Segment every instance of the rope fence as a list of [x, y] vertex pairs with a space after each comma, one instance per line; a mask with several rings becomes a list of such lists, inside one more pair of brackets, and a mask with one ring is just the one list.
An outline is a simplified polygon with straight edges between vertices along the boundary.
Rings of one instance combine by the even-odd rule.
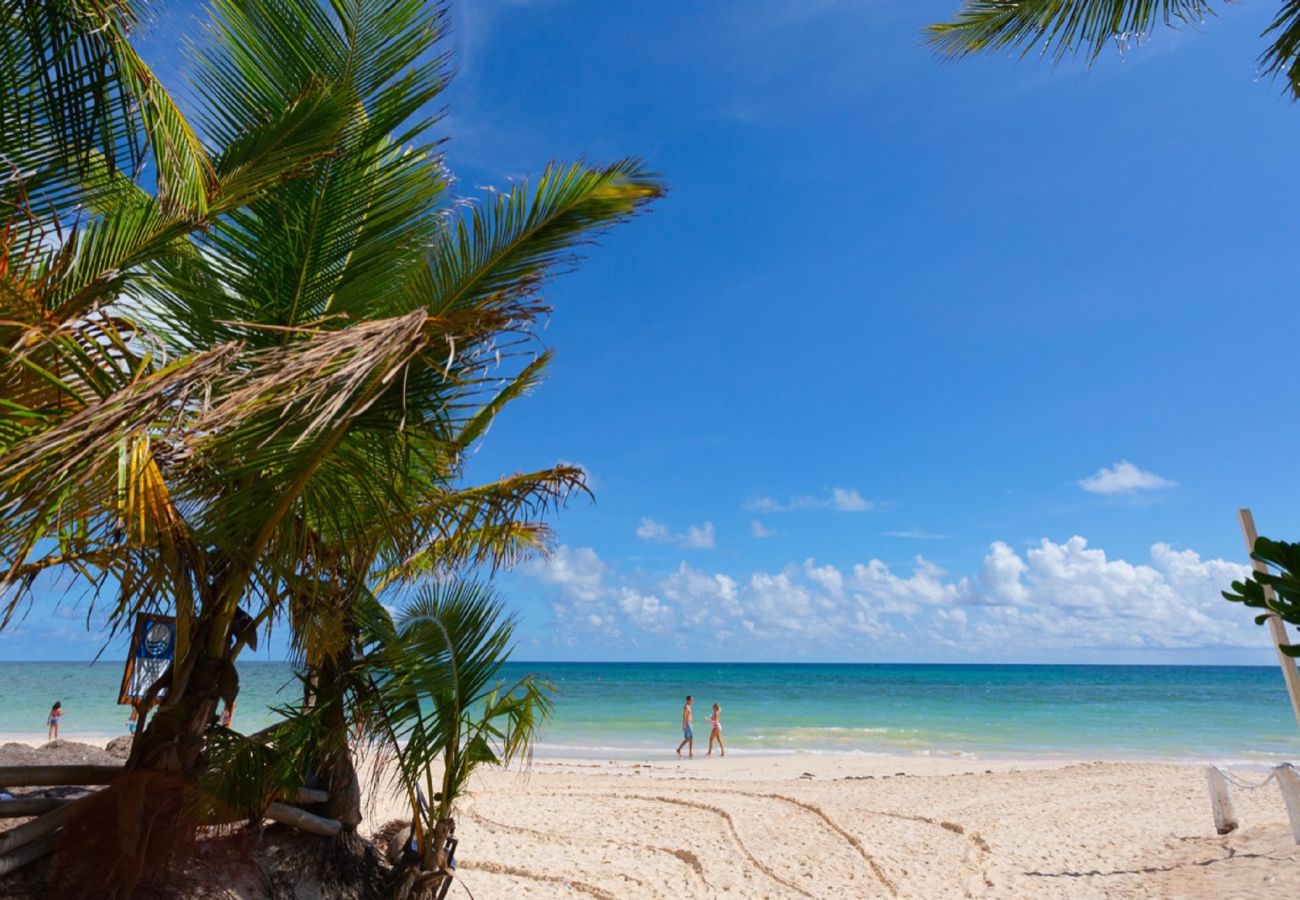
[[1207, 781], [1216, 830], [1221, 835], [1226, 835], [1239, 827], [1229, 788], [1230, 784], [1243, 791], [1257, 791], [1276, 781], [1287, 809], [1294, 840], [1300, 845], [1300, 775], [1290, 763], [1275, 766], [1268, 776], [1259, 782], [1251, 782], [1213, 766], [1208, 766], [1206, 770]]

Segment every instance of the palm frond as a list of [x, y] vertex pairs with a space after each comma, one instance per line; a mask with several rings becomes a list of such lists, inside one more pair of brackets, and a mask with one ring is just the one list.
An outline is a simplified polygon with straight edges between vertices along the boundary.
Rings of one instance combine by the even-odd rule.
[[[430, 831], [435, 820], [447, 817], [478, 764], [500, 764], [527, 755], [542, 721], [550, 712], [549, 686], [529, 676], [513, 684], [502, 684], [498, 676], [508, 656], [514, 627], [499, 598], [481, 583], [457, 581], [426, 586], [401, 612], [385, 638], [375, 643], [365, 661], [375, 685], [390, 749], [395, 758], [398, 776], [413, 798], [418, 789], [438, 801], [435, 809], [412, 809]], [[433, 768], [441, 760], [441, 777], [434, 781]]]
[[1269, 76], [1284, 76], [1293, 99], [1300, 99], [1300, 0], [1285, 0], [1277, 15], [1264, 33], [1266, 37], [1273, 35], [1273, 40], [1260, 59], [1261, 70]]
[[[184, 454], [181, 420], [192, 399], [199, 396], [228, 368], [239, 348], [226, 344], [147, 373], [98, 402], [90, 403], [9, 446], [0, 458], [0, 496], [4, 502], [0, 533], [0, 588], [6, 589], [6, 620], [23, 595], [15, 586], [25, 586], [33, 553], [41, 541], [57, 540], [59, 554], [79, 563], [72, 568], [92, 574], [83, 567], [88, 560], [105, 563], [124, 581], [119, 605], [138, 591], [147, 600], [157, 595], [142, 582], [137, 567], [135, 535], [143, 532], [148, 547], [156, 534], [173, 534], [163, 542], [176, 552], [174, 533], [178, 515], [156, 467], [156, 453]], [[137, 452], [148, 434], [152, 446], [143, 455]], [[159, 588], [161, 574], [154, 569], [149, 584]], [[187, 569], [190, 561], [174, 559], [175, 564]]]
[[469, 566], [505, 566], [545, 549], [551, 533], [541, 520], [547, 511], [560, 507], [574, 492], [587, 492], [585, 473], [576, 466], [558, 466], [531, 473], [518, 473], [489, 483], [434, 491], [413, 508], [410, 520], [396, 523], [405, 539], [393, 542], [385, 553], [400, 553], [399, 558], [381, 562], [375, 589], [380, 590], [395, 582], [412, 582], [427, 576], [442, 577]]
[[1057, 61], [1079, 52], [1094, 60], [1111, 43], [1121, 49], [1144, 38], [1157, 25], [1197, 24], [1214, 11], [1208, 0], [966, 0], [951, 21], [927, 26], [925, 42], [943, 56], [958, 58], [982, 52], [1019, 51], [1023, 56], [1036, 51]]
[[457, 220], [431, 256], [427, 301], [435, 313], [471, 306], [497, 296], [511, 297], [536, 290], [543, 279], [558, 267], [575, 262], [574, 247], [593, 240], [605, 229], [625, 220], [665, 192], [662, 183], [636, 160], [623, 160], [601, 169], [578, 164], [548, 166], [532, 190], [525, 181], [506, 193], [496, 194]]
[[7, 168], [0, 176], [0, 194], [11, 199], [15, 190], [42, 196], [41, 206], [65, 214], [79, 202], [93, 154], [102, 154], [111, 170], [136, 175], [150, 148], [160, 198], [170, 207], [202, 216], [214, 173], [202, 145], [176, 104], [132, 48], [128, 36], [136, 21], [135, 3], [124, 0], [5, 0], [0, 7], [0, 21], [5, 25], [6, 47], [0, 54], [0, 152]]
[[455, 445], [462, 452], [467, 450], [486, 433], [494, 419], [508, 403], [523, 396], [536, 387], [553, 355], [548, 351], [540, 355], [507, 381], [495, 395], [485, 403], [461, 428], [455, 439]]

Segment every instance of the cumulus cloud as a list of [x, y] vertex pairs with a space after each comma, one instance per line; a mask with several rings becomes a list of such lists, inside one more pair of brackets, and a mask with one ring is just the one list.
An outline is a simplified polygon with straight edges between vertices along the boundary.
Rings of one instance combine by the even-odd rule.
[[618, 606], [628, 617], [631, 622], [638, 627], [653, 634], [668, 634], [674, 629], [675, 611], [660, 601], [656, 596], [639, 592], [632, 588], [624, 587], [618, 591]]
[[1079, 486], [1087, 492], [1104, 495], [1130, 494], [1145, 491], [1172, 488], [1177, 484], [1151, 471], [1143, 470], [1126, 460], [1122, 460], [1112, 466], [1102, 468], [1092, 475], [1078, 481]]
[[612, 639], [622, 634], [616, 613], [610, 602], [611, 593], [606, 581], [608, 568], [592, 548], [571, 548], [563, 544], [546, 557], [528, 562], [521, 567], [522, 571], [557, 589], [559, 596], [551, 606], [558, 624], [568, 632], [565, 637], [570, 645], [578, 643], [578, 633], [595, 633]]
[[546, 583], [558, 586], [568, 595], [581, 599], [594, 600], [602, 594], [606, 565], [592, 548], [571, 548], [562, 545], [548, 556], [525, 564], [523, 570]]
[[715, 531], [712, 522], [706, 522], [701, 526], [690, 526], [681, 538], [682, 546], [694, 549], [707, 549], [715, 547]]
[[685, 611], [685, 620], [696, 624], [708, 620], [719, 621], [723, 618], [737, 618], [741, 613], [738, 584], [733, 578], [723, 574], [708, 574], [697, 570], [682, 562], [677, 569], [658, 582], [658, 588], [668, 600], [675, 603]]
[[822, 495], [800, 495], [783, 502], [769, 496], [761, 496], [749, 499], [741, 507], [745, 510], [751, 512], [774, 513], [821, 509], [827, 509], [844, 512], [862, 512], [880, 509], [880, 503], [865, 499], [855, 487], [832, 487], [830, 491]]
[[1254, 646], [1261, 641], [1250, 620], [1221, 599], [1220, 592], [1233, 580], [1246, 576], [1248, 567], [1221, 559], [1205, 560], [1191, 550], [1177, 551], [1162, 542], [1152, 546], [1150, 564], [1109, 558], [1103, 550], [1089, 547], [1084, 537], [1075, 536], [1060, 544], [1044, 539], [1021, 558], [1004, 545], [998, 550], [1002, 564], [992, 567], [986, 557], [985, 573], [996, 568], [1002, 575], [993, 588], [988, 620], [982, 623], [982, 635], [989, 640], [1015, 640], [1023, 646], [1174, 648], [1221, 645]]
[[712, 549], [716, 543], [716, 533], [713, 524], [707, 521], [701, 525], [689, 525], [685, 532], [674, 533], [664, 523], [645, 516], [636, 529], [636, 536], [642, 539], [668, 543], [687, 549]]
[[953, 574], [921, 555], [904, 568], [876, 559], [841, 567], [810, 559], [775, 570], [758, 570], [742, 575], [705, 571], [683, 563], [665, 574], [623, 572], [603, 562], [591, 548], [561, 548], [549, 558], [525, 569], [559, 592], [553, 608], [562, 627], [605, 634], [646, 633], [690, 647], [701, 637], [724, 641], [743, 638], [786, 656], [822, 652], [868, 655], [883, 648], [902, 654], [928, 641], [997, 656], [1011, 651], [1089, 649], [1161, 649], [1215, 646], [1256, 647], [1268, 641], [1240, 610], [1223, 601], [1218, 593], [1249, 570], [1243, 565], [1157, 542], [1146, 561], [1135, 562], [1113, 557], [1078, 535], [1059, 543], [1046, 538], [1020, 552], [1004, 541], [992, 542], [978, 567], [968, 574]]
[[647, 517], [642, 519], [635, 532], [637, 537], [648, 540], [661, 540], [666, 538], [669, 534], [667, 526], [661, 522]]
[[767, 527], [760, 521], [756, 519], [750, 521], [750, 526], [751, 534], [756, 538], [763, 539], [772, 537], [776, 535], [776, 531]]
[[982, 596], [989, 597], [992, 604], [1005, 603], [1011, 605], [1021, 605], [1027, 602], [1029, 598], [1028, 589], [1021, 583], [1028, 567], [1022, 558], [1007, 544], [997, 541], [992, 544], [984, 560], [980, 577], [980, 583], [983, 589]]

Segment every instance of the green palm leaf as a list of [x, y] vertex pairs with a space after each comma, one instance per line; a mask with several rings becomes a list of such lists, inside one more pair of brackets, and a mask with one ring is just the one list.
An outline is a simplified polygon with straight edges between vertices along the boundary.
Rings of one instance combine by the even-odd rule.
[[111, 170], [134, 174], [144, 158], [146, 145], [151, 152], [160, 199], [170, 207], [204, 215], [214, 172], [203, 147], [175, 103], [130, 45], [128, 36], [136, 21], [136, 4], [125, 0], [2, 0], [0, 18], [5, 28], [6, 46], [0, 54], [0, 147], [7, 169], [0, 181], [8, 198], [16, 188], [30, 197], [41, 196], [41, 205], [64, 213], [81, 201], [92, 154], [102, 154]]
[[[509, 652], [515, 624], [497, 597], [484, 586], [470, 581], [429, 585], [404, 607], [386, 638], [377, 639], [366, 663], [376, 684], [399, 777], [413, 795], [417, 785], [431, 798], [438, 794], [436, 809], [424, 813], [429, 830], [437, 819], [446, 819], [476, 767], [483, 763], [504, 764], [528, 754], [538, 728], [551, 709], [549, 686], [531, 677], [512, 684], [502, 684], [499, 675]], [[432, 770], [441, 761], [442, 775], [435, 783]]]
[[1300, 0], [1285, 0], [1274, 20], [1264, 32], [1265, 36], [1273, 35], [1273, 42], [1261, 56], [1260, 63], [1263, 70], [1268, 75], [1285, 77], [1293, 97], [1300, 98]]
[[951, 22], [932, 25], [927, 28], [927, 43], [944, 55], [952, 57], [1011, 49], [1027, 54], [1036, 48], [1058, 60], [1067, 55], [1082, 51], [1093, 60], [1113, 41], [1121, 46], [1144, 37], [1156, 24], [1196, 23], [1213, 12], [1207, 0], [967, 0]]
[[507, 193], [494, 194], [482, 207], [475, 207], [468, 216], [457, 220], [431, 257], [428, 290], [437, 312], [445, 311], [499, 298], [513, 298], [535, 290], [545, 276], [558, 266], [574, 263], [574, 246], [593, 240], [603, 230], [626, 219], [665, 192], [662, 183], [636, 160], [624, 160], [600, 169], [578, 164], [549, 166], [531, 190], [525, 181]]
[[[1056, 61], [1079, 52], [1094, 60], [1111, 43], [1121, 50], [1144, 39], [1156, 26], [1198, 25], [1215, 12], [1209, 0], [965, 0], [952, 21], [927, 26], [924, 41], [945, 57], [958, 58], [982, 52], [1019, 51], [1023, 57], [1036, 50]], [[1300, 98], [1300, 0], [1283, 0], [1280, 11], [1263, 34], [1274, 38], [1258, 60], [1265, 74], [1285, 77], [1293, 97]]]

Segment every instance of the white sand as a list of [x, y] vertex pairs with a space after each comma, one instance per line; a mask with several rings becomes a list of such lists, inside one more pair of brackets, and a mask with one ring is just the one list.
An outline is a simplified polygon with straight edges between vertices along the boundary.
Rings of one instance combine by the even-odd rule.
[[[528, 774], [485, 772], [458, 811], [462, 879], [478, 900], [524, 897], [816, 897], [821, 898], [1076, 897], [1277, 898], [1300, 893], [1300, 849], [1293, 843], [1277, 785], [1234, 795], [1243, 830], [1224, 838], [1215, 835], [1202, 768], [1186, 764], [981, 761], [798, 754], [785, 756], [631, 762], [537, 760]], [[398, 799], [378, 790], [371, 800], [371, 822], [406, 816]], [[1242, 778], [1259, 781], [1262, 772], [1240, 772]]]

